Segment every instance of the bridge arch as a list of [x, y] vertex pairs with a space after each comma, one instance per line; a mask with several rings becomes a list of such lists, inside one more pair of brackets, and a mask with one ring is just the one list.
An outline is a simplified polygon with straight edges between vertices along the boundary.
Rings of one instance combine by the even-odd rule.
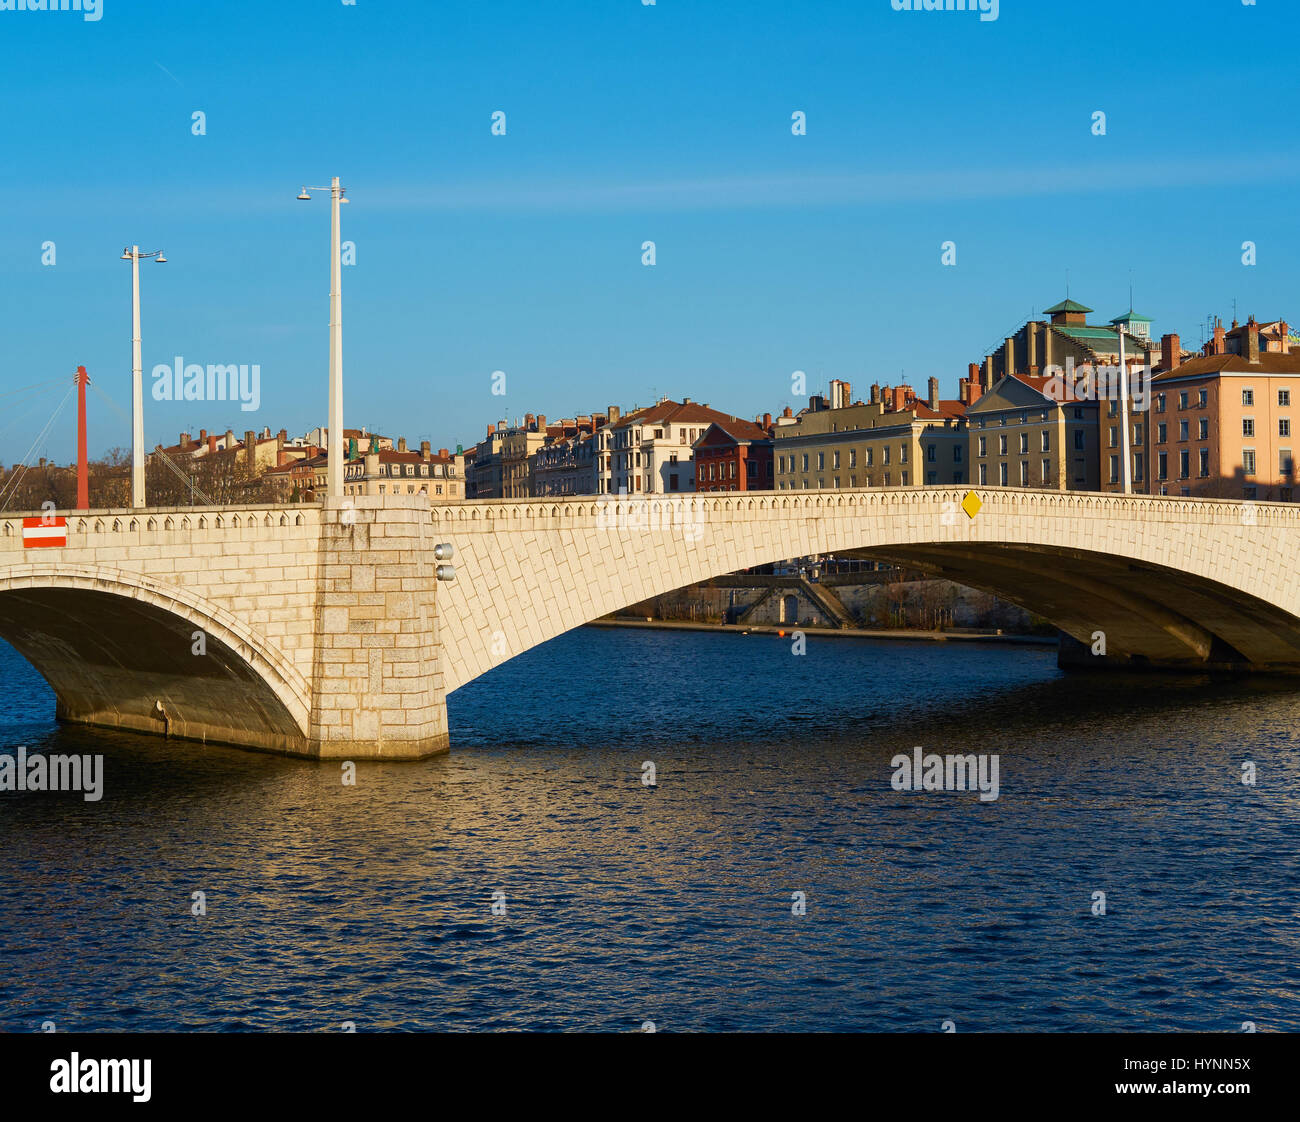
[[0, 572], [0, 634], [40, 672], [56, 694], [59, 718], [98, 725], [299, 753], [305, 749], [310, 717], [310, 688], [296, 668], [249, 624], [181, 586], [163, 585], [137, 574], [113, 568], [33, 564], [14, 566]]
[[824, 494], [771, 495], [758, 499], [704, 495], [639, 502], [629, 499], [598, 502], [591, 518], [567, 500], [548, 500], [538, 513], [566, 518], [536, 522], [525, 535], [498, 534], [493, 523], [464, 524], [448, 538], [457, 547], [457, 580], [437, 589], [446, 693], [529, 648], [585, 622], [688, 585], [794, 556], [819, 553], [877, 558], [998, 595], [1048, 620], [1090, 649], [1102, 635], [1107, 661], [1184, 668], [1222, 667], [1300, 671], [1300, 577], [1293, 560], [1300, 543], [1300, 510], [1293, 504], [1242, 504], [1228, 501], [977, 488], [977, 511], [972, 517], [961, 506], [968, 489], [913, 488]]

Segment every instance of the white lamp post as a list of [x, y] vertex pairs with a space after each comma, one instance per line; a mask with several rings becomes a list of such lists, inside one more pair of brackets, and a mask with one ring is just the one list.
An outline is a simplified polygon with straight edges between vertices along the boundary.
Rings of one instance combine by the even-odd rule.
[[132, 475], [131, 501], [133, 507], [140, 508], [146, 506], [145, 485], [141, 334], [139, 263], [141, 259], [153, 258], [158, 263], [165, 263], [166, 259], [162, 251], [141, 252], [137, 246], [125, 247], [120, 259], [132, 261]]
[[1120, 446], [1121, 450], [1121, 476], [1123, 494], [1132, 494], [1132, 468], [1130, 446], [1129, 415], [1129, 383], [1124, 341], [1125, 330], [1122, 324], [1119, 329], [1119, 384], [1121, 436]]
[[327, 461], [327, 494], [333, 498], [343, 494], [343, 428], [341, 350], [341, 271], [340, 204], [349, 202], [338, 178], [333, 176], [330, 187], [303, 187], [298, 199], [310, 201], [310, 191], [329, 191], [331, 195], [331, 276], [330, 305], [329, 383]]

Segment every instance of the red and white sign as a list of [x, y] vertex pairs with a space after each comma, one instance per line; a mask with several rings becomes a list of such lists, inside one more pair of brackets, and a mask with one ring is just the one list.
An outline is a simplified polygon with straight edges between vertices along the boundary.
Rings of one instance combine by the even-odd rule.
[[65, 547], [67, 543], [66, 517], [43, 518], [23, 518], [23, 544], [25, 548]]

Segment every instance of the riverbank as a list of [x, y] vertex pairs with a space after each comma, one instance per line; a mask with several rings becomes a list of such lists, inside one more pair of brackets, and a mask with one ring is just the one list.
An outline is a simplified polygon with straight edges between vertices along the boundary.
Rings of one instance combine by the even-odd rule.
[[607, 618], [590, 622], [587, 626], [598, 627], [656, 629], [715, 632], [735, 632], [743, 634], [767, 634], [785, 636], [796, 630], [815, 636], [942, 642], [980, 642], [1019, 645], [1058, 646], [1058, 637], [1027, 634], [1011, 634], [996, 630], [964, 629], [957, 630], [885, 629], [795, 627], [791, 625], [702, 623], [690, 621]]

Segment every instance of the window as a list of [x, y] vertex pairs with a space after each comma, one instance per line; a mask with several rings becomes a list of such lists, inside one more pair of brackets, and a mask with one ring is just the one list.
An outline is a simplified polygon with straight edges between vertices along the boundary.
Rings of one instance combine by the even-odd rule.
[[1029, 436], [1028, 432], [1021, 432], [1019, 441], [1021, 454], [1026, 454], [1029, 450]]
[[1253, 418], [1243, 418], [1242, 425], [1242, 435], [1246, 437], [1253, 437], [1255, 434], [1255, 424]]
[[839, 476], [835, 476], [833, 481], [834, 487], [837, 490], [841, 488], [841, 479]]
[[1167, 423], [1163, 422], [1159, 422], [1157, 426], [1157, 442], [1162, 444], [1167, 442]]
[[900, 444], [900, 450], [899, 463], [907, 463], [909, 458], [909, 449], [907, 444]]
[[1179, 478], [1184, 479], [1188, 478], [1189, 474], [1189, 467], [1190, 455], [1188, 450], [1184, 449], [1179, 451]]
[[1254, 449], [1243, 449], [1243, 465], [1245, 474], [1250, 475], [1255, 474], [1256, 468], [1256, 458]]
[[909, 474], [906, 470], [900, 473], [900, 484], [906, 486], [909, 481]]
[[1202, 417], [1198, 419], [1198, 439], [1204, 440], [1208, 439], [1208, 418]]
[[1188, 406], [1188, 391], [1180, 391], [1179, 396], [1179, 410], [1185, 410]]
[[1044, 459], [1041, 461], [1042, 481], [1047, 484], [1051, 478], [1051, 459]]
[[1209, 449], [1203, 448], [1198, 450], [1198, 471], [1199, 477], [1204, 478], [1208, 477], [1209, 473]]
[[978, 449], [977, 453], [978, 457], [985, 457], [987, 453], [986, 441], [986, 437], [982, 435], [978, 437]]
[[933, 444], [928, 444], [926, 452], [926, 458], [927, 462], [932, 463], [937, 462], [937, 447]]
[[1136, 457], [1134, 463], [1133, 478], [1135, 482], [1142, 482], [1144, 479], [1144, 463], [1141, 457]]
[[1041, 441], [1040, 451], [1046, 452], [1050, 450], [1050, 431], [1045, 430], [1040, 433]]
[[999, 470], [1000, 485], [1004, 486], [1008, 486], [1008, 464], [1004, 461], [999, 464], [1000, 472]]
[[1278, 423], [1279, 425], [1279, 436], [1288, 437], [1291, 435], [1290, 424], [1289, 418], [1281, 418]]
[[926, 481], [928, 485], [933, 485], [937, 483], [937, 472], [929, 471], [926, 476]]
[[1134, 447], [1142, 446], [1143, 441], [1143, 428], [1141, 424], [1134, 424], [1132, 430], [1132, 443]]
[[824, 470], [825, 466], [825, 454], [820, 451], [817, 455], [817, 470], [820, 471]]
[[1278, 406], [1289, 407], [1290, 401], [1290, 393], [1289, 389], [1278, 389]]
[[890, 464], [890, 445], [886, 445], [882, 447], [882, 464]]
[[1112, 399], [1108, 404], [1107, 416], [1114, 417], [1118, 414], [1118, 402]]
[[1006, 434], [999, 434], [999, 455], [1006, 455], [1008, 451], [1008, 439]]
[[785, 455], [778, 456], [778, 465], [777, 474], [785, 474]]
[[1208, 392], [1205, 388], [1198, 391], [1198, 407], [1202, 408], [1206, 407], [1208, 399]]
[[832, 453], [832, 469], [839, 469], [840, 465], [840, 451], [835, 449]]
[[963, 456], [963, 449], [962, 444], [958, 443], [953, 445], [953, 460], [956, 464], [962, 462]]
[[1030, 466], [1028, 460], [1022, 460], [1020, 464], [1020, 482], [1021, 486], [1028, 486], [1029, 482]]
[[1253, 389], [1244, 389], [1241, 391], [1242, 397], [1242, 406], [1253, 406]]
[[987, 465], [982, 462], [979, 466], [979, 481], [980, 485], [987, 485]]
[[1119, 455], [1109, 455], [1110, 481], [1113, 484], [1118, 483], [1119, 479]]
[[1108, 446], [1112, 448], [1118, 447], [1118, 439], [1119, 431], [1118, 426], [1111, 425], [1108, 429]]
[[850, 469], [856, 468], [857, 464], [857, 449], [850, 449], [849, 454], [849, 465]]
[[1179, 441], [1186, 441], [1188, 438], [1189, 421], [1185, 419], [1179, 420]]
[[1075, 450], [1084, 450], [1085, 446], [1085, 432], [1081, 429], [1075, 429], [1073, 435], [1073, 445]]
[[805, 452], [802, 456], [802, 471], [807, 472], [809, 468], [809, 455]]
[[1293, 471], [1293, 463], [1291, 449], [1287, 448], [1279, 449], [1279, 474], [1286, 476], [1290, 475]]
[[1168, 453], [1164, 451], [1159, 451], [1157, 460], [1158, 480], [1168, 480]]
[[869, 467], [873, 466], [873, 449], [868, 446], [865, 450], [865, 466]]

